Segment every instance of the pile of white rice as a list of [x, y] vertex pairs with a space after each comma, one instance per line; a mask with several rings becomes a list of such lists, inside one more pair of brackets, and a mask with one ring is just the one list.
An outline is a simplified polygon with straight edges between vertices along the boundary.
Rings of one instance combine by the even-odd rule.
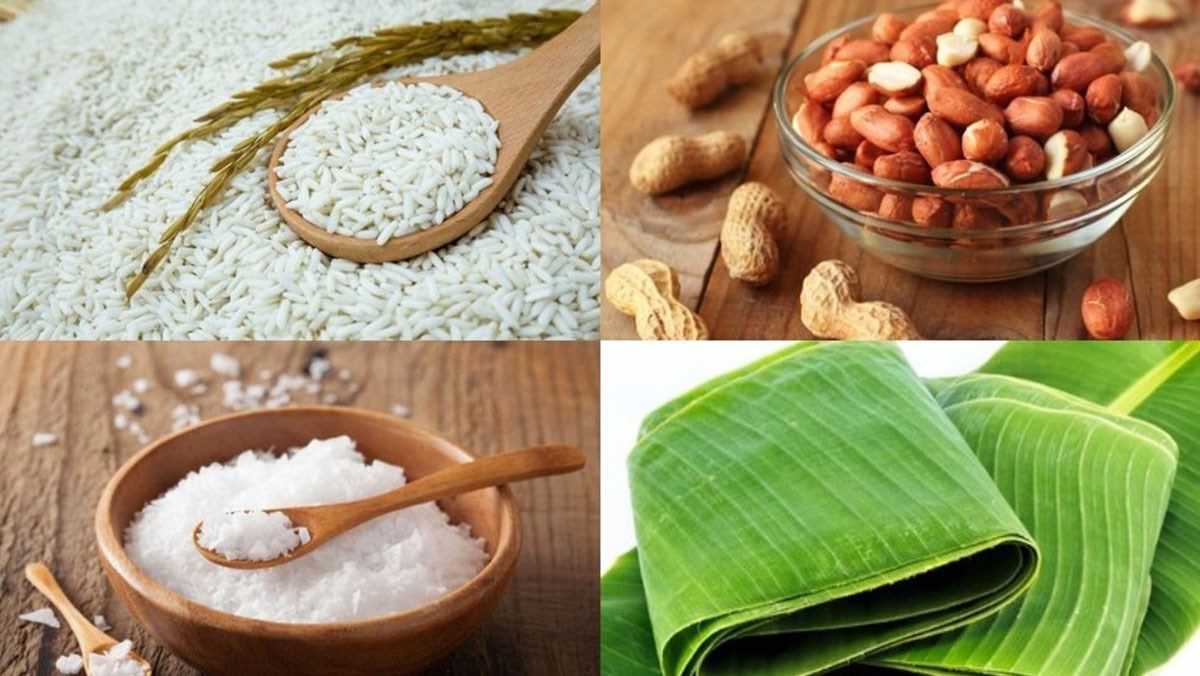
[[[324, 47], [334, 39], [391, 25], [534, 11], [550, 0], [204, 0], [39, 0], [24, 16], [0, 27], [0, 265], [0, 338], [358, 338], [596, 338], [599, 324], [599, 144], [598, 73], [594, 73], [565, 104], [509, 196], [489, 219], [456, 243], [407, 262], [363, 266], [329, 258], [295, 237], [270, 205], [265, 188], [267, 150], [193, 226], [130, 305], [121, 288], [172, 220], [183, 212], [208, 179], [208, 168], [238, 142], [279, 116], [265, 111], [215, 137], [184, 145], [120, 207], [106, 214], [98, 209], [127, 174], [147, 160], [158, 145], [230, 95], [274, 75], [265, 64], [296, 51]], [[436, 60], [382, 75], [380, 79], [487, 68], [515, 57], [507, 52]], [[555, 7], [586, 9], [592, 0], [553, 0]]]
[[490, 186], [500, 145], [498, 122], [487, 113], [480, 102], [452, 88], [426, 83], [407, 85], [392, 81], [382, 86], [362, 85], [342, 98], [326, 102], [292, 134], [277, 170], [277, 189], [288, 205], [313, 224], [333, 233], [375, 240], [377, 244], [440, 224]]

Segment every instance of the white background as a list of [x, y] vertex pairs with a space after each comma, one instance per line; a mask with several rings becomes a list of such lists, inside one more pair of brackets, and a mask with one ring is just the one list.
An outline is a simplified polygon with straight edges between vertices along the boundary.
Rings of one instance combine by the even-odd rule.
[[[775, 341], [647, 342], [625, 341], [603, 341], [602, 345], [601, 444], [602, 499], [601, 504], [601, 567], [606, 571], [616, 557], [636, 545], [626, 473], [625, 460], [634, 444], [640, 422], [644, 416], [672, 398], [705, 381], [786, 346], [787, 342]], [[977, 369], [1001, 346], [1001, 342], [967, 341], [926, 341], [903, 343], [899, 347], [922, 378], [957, 375]], [[1180, 676], [1200, 673], [1200, 636], [1194, 638], [1170, 663], [1153, 673], [1165, 676]]]

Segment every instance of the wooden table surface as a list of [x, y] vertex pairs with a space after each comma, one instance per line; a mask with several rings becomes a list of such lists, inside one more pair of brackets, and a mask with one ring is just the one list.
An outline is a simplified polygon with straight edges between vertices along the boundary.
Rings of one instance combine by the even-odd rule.
[[[598, 602], [599, 477], [598, 346], [594, 343], [342, 343], [326, 345], [334, 371], [327, 379], [327, 391], [340, 392], [347, 404], [387, 412], [397, 403], [411, 407], [411, 418], [481, 455], [543, 441], [576, 444], [588, 454], [589, 466], [580, 473], [513, 485], [522, 514], [525, 541], [513, 584], [493, 620], [434, 674], [598, 674]], [[198, 673], [162, 648], [131, 619], [109, 587], [98, 562], [92, 527], [93, 509], [108, 477], [142, 445], [125, 432], [114, 429], [111, 398], [138, 377], [150, 378], [154, 388], [141, 397], [147, 409], [141, 421], [152, 437], [170, 429], [170, 410], [179, 402], [201, 404], [205, 418], [222, 413], [219, 379], [209, 375], [209, 392], [200, 396], [182, 395], [172, 380], [176, 368], [208, 370], [209, 354], [220, 350], [241, 359], [244, 381], [256, 380], [261, 369], [299, 373], [317, 344], [293, 343], [0, 343], [0, 653], [0, 674], [57, 674], [52, 664], [59, 655], [79, 651], [70, 632], [17, 621], [17, 615], [48, 604], [23, 578], [23, 567], [29, 561], [45, 561], [84, 614], [104, 613], [117, 637], [129, 637], [153, 663], [156, 676]], [[32, 449], [31, 438], [36, 431], [59, 435], [57, 444]], [[335, 373], [347, 368], [361, 388], [356, 394]], [[133, 356], [133, 366], [123, 371], [114, 365], [123, 353]], [[310, 403], [312, 396], [296, 395], [297, 402]]]
[[[680, 273], [684, 302], [701, 313], [714, 339], [793, 338], [811, 336], [800, 321], [798, 299], [803, 279], [817, 262], [836, 257], [859, 270], [865, 298], [891, 301], [908, 311], [926, 338], [1072, 339], [1085, 337], [1078, 307], [1083, 290], [1097, 277], [1108, 276], [1124, 281], [1134, 294], [1137, 320], [1128, 338], [1200, 338], [1200, 322], [1184, 322], [1166, 300], [1167, 291], [1200, 275], [1200, 96], [1182, 95], [1165, 166], [1117, 226], [1076, 258], [1043, 273], [1004, 283], [955, 284], [924, 279], [888, 266], [860, 251], [831, 224], [786, 173], [770, 108], [770, 89], [780, 66], [823, 33], [868, 14], [923, 3], [910, 0], [758, 0], [754, 2], [673, 0], [605, 0], [603, 5], [602, 154], [602, 210], [603, 274], [630, 260], [647, 257], [665, 261]], [[697, 134], [718, 129], [735, 131], [751, 141], [751, 158], [742, 173], [657, 198], [646, 197], [631, 188], [627, 172], [633, 156], [649, 141], [663, 134]], [[789, 210], [789, 232], [781, 243], [783, 270], [775, 281], [759, 290], [732, 279], [718, 253], [718, 236], [730, 192], [746, 179], [764, 182], [783, 195]], [[738, 28], [767, 36], [769, 73], [705, 110], [691, 113], [666, 94], [664, 83], [687, 55]], [[1200, 16], [1199, 12], [1179, 28], [1140, 33], [1170, 65], [1183, 55], [1200, 56]], [[604, 302], [602, 332], [604, 339], [636, 337], [632, 320]], [[1117, 6], [1113, 0], [1086, 3], [1076, 0], [1064, 5], [1108, 12]]]

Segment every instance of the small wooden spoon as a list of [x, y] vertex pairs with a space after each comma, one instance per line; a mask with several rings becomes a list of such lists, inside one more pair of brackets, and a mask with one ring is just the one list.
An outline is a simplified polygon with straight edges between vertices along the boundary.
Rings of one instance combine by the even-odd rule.
[[485, 458], [452, 466], [416, 480], [400, 488], [358, 501], [326, 505], [270, 509], [262, 511], [283, 513], [291, 520], [293, 527], [306, 527], [311, 540], [279, 557], [267, 560], [241, 560], [229, 559], [200, 545], [199, 536], [202, 523], [198, 523], [193, 532], [193, 545], [209, 561], [226, 567], [244, 569], [259, 569], [280, 565], [305, 555], [341, 534], [382, 515], [418, 504], [445, 498], [474, 490], [528, 479], [577, 471], [585, 465], [586, 459], [576, 448], [560, 445], [546, 445], [493, 455]]
[[[117, 640], [102, 631], [86, 618], [71, 602], [48, 568], [43, 563], [30, 563], [25, 566], [25, 576], [40, 592], [44, 594], [65, 619], [79, 644], [85, 671], [90, 674], [89, 662], [92, 654], [105, 652], [117, 644]], [[146, 676], [150, 676], [152, 672], [151, 666], [148, 661], [131, 651], [129, 657], [141, 663]]]
[[[435, 227], [392, 238], [380, 246], [373, 240], [333, 233], [309, 221], [288, 206], [277, 190], [277, 168], [293, 132], [320, 107], [315, 107], [280, 136], [269, 161], [268, 186], [271, 199], [287, 225], [304, 240], [328, 255], [363, 263], [376, 263], [403, 260], [425, 253], [460, 238], [489, 215], [514, 184], [534, 147], [567, 97], [600, 62], [600, 25], [599, 6], [595, 5], [557, 36], [522, 58], [493, 68], [475, 72], [424, 78], [402, 79], [406, 83], [426, 82], [451, 87], [481, 102], [487, 112], [499, 122], [500, 148], [492, 177], [493, 182], [474, 199]], [[342, 98], [344, 92], [326, 100]]]

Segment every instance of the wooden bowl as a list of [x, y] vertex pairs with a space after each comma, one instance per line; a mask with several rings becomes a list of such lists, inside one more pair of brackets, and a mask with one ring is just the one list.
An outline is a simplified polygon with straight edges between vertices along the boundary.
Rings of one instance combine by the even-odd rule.
[[382, 414], [349, 408], [311, 406], [243, 412], [212, 419], [156, 440], [124, 464], [106, 486], [96, 511], [95, 526], [101, 560], [108, 579], [139, 623], [169, 650], [206, 674], [316, 675], [407, 674], [423, 671], [458, 647], [490, 618], [508, 585], [521, 547], [520, 525], [515, 500], [507, 487], [483, 489], [437, 503], [455, 521], [470, 524], [474, 536], [484, 538], [491, 560], [468, 584], [429, 604], [402, 613], [369, 620], [312, 624], [291, 624], [250, 619], [210, 609], [162, 586], [136, 565], [123, 549], [123, 534], [132, 517], [148, 502], [172, 487], [188, 473], [210, 463], [228, 461], [246, 449], [286, 449], [307, 444], [312, 439], [348, 434], [365, 456], [402, 466], [409, 478], [419, 478], [450, 465], [470, 461], [472, 456], [445, 439], [406, 421]]

